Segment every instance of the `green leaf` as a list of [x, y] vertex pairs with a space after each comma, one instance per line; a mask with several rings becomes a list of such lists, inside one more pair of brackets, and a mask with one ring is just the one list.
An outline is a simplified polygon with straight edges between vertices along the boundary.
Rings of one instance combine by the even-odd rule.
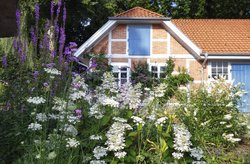
[[102, 118], [101, 123], [101, 125], [105, 125], [110, 121], [111, 117], [106, 115]]
[[134, 132], [130, 132], [128, 135], [128, 136], [133, 137], [137, 136], [137, 132], [135, 130]]
[[160, 138], [160, 149], [163, 154], [168, 148], [168, 146], [166, 142], [163, 138]]

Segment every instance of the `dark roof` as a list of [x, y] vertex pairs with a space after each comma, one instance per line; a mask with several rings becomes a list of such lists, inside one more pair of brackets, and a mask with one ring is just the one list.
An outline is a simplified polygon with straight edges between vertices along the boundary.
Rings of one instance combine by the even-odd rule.
[[0, 37], [10, 37], [15, 35], [17, 31], [16, 18], [15, 14], [16, 12], [18, 0], [0, 0]]

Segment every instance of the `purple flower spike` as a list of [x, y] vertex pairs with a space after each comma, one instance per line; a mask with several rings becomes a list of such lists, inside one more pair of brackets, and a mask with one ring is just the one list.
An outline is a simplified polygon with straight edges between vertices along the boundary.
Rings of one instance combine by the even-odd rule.
[[18, 31], [18, 35], [20, 31], [20, 23], [21, 13], [19, 9], [17, 9], [16, 12], [16, 20]]
[[17, 39], [18, 38], [14, 37], [13, 44], [14, 49], [17, 49], [18, 48], [17, 43]]
[[59, 16], [60, 12], [62, 3], [61, 0], [59, 0], [58, 2], [57, 15], [57, 19]]
[[66, 14], [67, 15], [65, 4], [63, 10], [63, 21], [65, 27], [66, 18]]
[[51, 1], [51, 6], [50, 10], [51, 14], [51, 20], [53, 20], [52, 17], [53, 19], [54, 10], [55, 2], [53, 1]]
[[39, 75], [39, 72], [38, 71], [34, 71], [33, 74], [34, 81], [35, 80], [37, 80]]
[[37, 36], [36, 35], [33, 27], [32, 26], [30, 32], [33, 45], [36, 46], [37, 44]]
[[39, 16], [39, 5], [40, 4], [36, 3], [35, 8], [35, 14], [36, 24], [38, 24]]
[[70, 46], [70, 48], [76, 48], [77, 46], [78, 45], [74, 42], [69, 42]]
[[3, 67], [7, 67], [7, 55], [5, 53], [4, 56], [2, 58], [2, 63]]

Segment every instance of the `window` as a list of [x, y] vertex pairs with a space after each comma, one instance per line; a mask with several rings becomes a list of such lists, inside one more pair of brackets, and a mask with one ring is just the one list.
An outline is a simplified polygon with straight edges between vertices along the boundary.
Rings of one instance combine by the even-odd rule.
[[130, 56], [149, 56], [150, 54], [150, 25], [129, 25], [128, 28], [128, 52]]
[[115, 78], [116, 78], [118, 85], [119, 86], [120, 86], [125, 83], [129, 81], [129, 68], [126, 66], [113, 66], [113, 73]]
[[164, 67], [163, 65], [154, 66], [156, 65], [150, 65], [150, 70], [148, 71], [151, 71], [154, 78], [165, 78], [166, 75], [165, 72], [166, 67], [164, 63]]
[[227, 62], [223, 62], [217, 61], [219, 62], [211, 62], [211, 74], [212, 78], [219, 77], [217, 76], [222, 76], [226, 77], [227, 80], [228, 78], [228, 64]]

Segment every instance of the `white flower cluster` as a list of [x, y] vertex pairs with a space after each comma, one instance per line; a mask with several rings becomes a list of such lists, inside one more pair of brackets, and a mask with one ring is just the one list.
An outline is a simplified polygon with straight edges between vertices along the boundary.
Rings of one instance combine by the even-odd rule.
[[141, 95], [142, 97], [141, 84], [139, 83], [137, 84], [133, 87], [131, 83], [130, 82], [126, 82], [128, 83], [123, 84], [121, 88], [120, 89], [120, 94], [118, 96], [119, 101], [121, 102], [121, 106], [123, 107], [128, 106], [130, 110], [131, 109], [138, 109], [141, 104]]
[[75, 137], [78, 133], [78, 131], [74, 126], [69, 124], [65, 124], [63, 128], [60, 128], [61, 132], [62, 131], [67, 135]]
[[75, 148], [79, 146], [80, 144], [81, 143], [74, 138], [66, 138], [67, 143], [66, 146], [68, 148]]
[[105, 148], [101, 146], [96, 146], [98, 147], [95, 147], [93, 151], [94, 155], [95, 158], [99, 160], [101, 158], [105, 156], [107, 156], [107, 148]]
[[199, 159], [200, 161], [202, 157], [203, 159], [203, 150], [202, 149], [197, 147], [198, 148], [194, 148], [190, 149], [190, 154], [191, 152], [190, 156], [194, 158], [199, 161]]
[[28, 125], [28, 129], [35, 131], [40, 130], [42, 130], [42, 125], [36, 122], [34, 123], [32, 123]]
[[230, 134], [223, 133], [223, 135], [222, 135], [224, 139], [228, 141], [233, 143], [241, 141], [241, 139], [239, 138], [234, 138], [234, 134], [230, 133]]
[[159, 98], [164, 96], [165, 92], [165, 91], [167, 88], [167, 84], [163, 83], [159, 83], [161, 84], [159, 85], [155, 87], [154, 86], [154, 91], [150, 91], [152, 92], [150, 93], [154, 95], [154, 97], [158, 97]]
[[132, 130], [132, 128], [129, 124], [116, 121], [118, 122], [114, 122], [106, 134], [107, 140], [105, 144], [107, 145], [107, 150], [109, 151], [113, 151], [116, 158], [122, 158], [126, 155], [123, 151], [124, 147], [126, 146], [125, 143], [125, 131], [128, 130]]
[[47, 101], [42, 97], [29, 97], [27, 100], [27, 102], [31, 103], [36, 104], [36, 105], [45, 103]]
[[98, 135], [91, 135], [90, 138], [90, 140], [102, 140], [102, 136]]
[[135, 122], [137, 126], [141, 124], [143, 127], [145, 123], [142, 118], [141, 118], [137, 116], [132, 116], [131, 119], [132, 117], [134, 124]]
[[231, 114], [228, 114], [224, 115], [224, 117], [225, 120], [229, 120], [233, 117], [232, 116]]
[[126, 119], [119, 117], [113, 117], [113, 120], [124, 123], [128, 122], [127, 121]]
[[37, 113], [36, 116], [36, 120], [42, 122], [48, 121], [47, 120], [47, 115], [44, 113]]
[[54, 102], [54, 106], [52, 108], [53, 110], [58, 111], [64, 111], [66, 108], [67, 102], [64, 100], [58, 97], [55, 97], [53, 101]]
[[90, 161], [90, 164], [106, 164], [106, 162], [102, 160], [94, 160]]
[[73, 79], [72, 84], [71, 82], [70, 94], [69, 99], [73, 101], [79, 100], [81, 99], [85, 99], [87, 94], [88, 88], [87, 84], [85, 84], [85, 80], [80, 75], [76, 75]]
[[193, 161], [192, 164], [206, 164], [206, 162], [204, 161]]
[[174, 134], [175, 135], [174, 142], [174, 146], [173, 144], [174, 149], [178, 152], [172, 153], [172, 154], [174, 158], [178, 159], [182, 158], [184, 154], [182, 153], [187, 152], [191, 151], [190, 150], [190, 147], [192, 144], [190, 140], [191, 136], [190, 132], [184, 127], [180, 125], [175, 124], [174, 126], [173, 124]]
[[44, 71], [48, 73], [48, 74], [55, 75], [61, 75], [61, 71], [60, 71], [55, 68], [44, 68]]
[[118, 86], [115, 78], [111, 72], [105, 72], [103, 75], [103, 82], [101, 86], [96, 89], [98, 89], [106, 91], [107, 90], [112, 93], [117, 93], [118, 91]]
[[158, 119], [157, 119], [155, 123], [155, 126], [163, 126], [163, 124], [165, 124], [167, 119], [169, 118], [166, 117], [162, 117]]
[[105, 106], [107, 105], [108, 106], [118, 108], [119, 106], [119, 102], [115, 100], [117, 98], [113, 97], [108, 97], [104, 95], [100, 96], [99, 96], [98, 100], [100, 103], [101, 104]]
[[96, 119], [100, 119], [104, 116], [103, 113], [103, 112], [97, 103], [95, 104], [89, 109], [90, 111], [89, 112], [89, 116], [92, 117], [92, 116], [96, 118]]

